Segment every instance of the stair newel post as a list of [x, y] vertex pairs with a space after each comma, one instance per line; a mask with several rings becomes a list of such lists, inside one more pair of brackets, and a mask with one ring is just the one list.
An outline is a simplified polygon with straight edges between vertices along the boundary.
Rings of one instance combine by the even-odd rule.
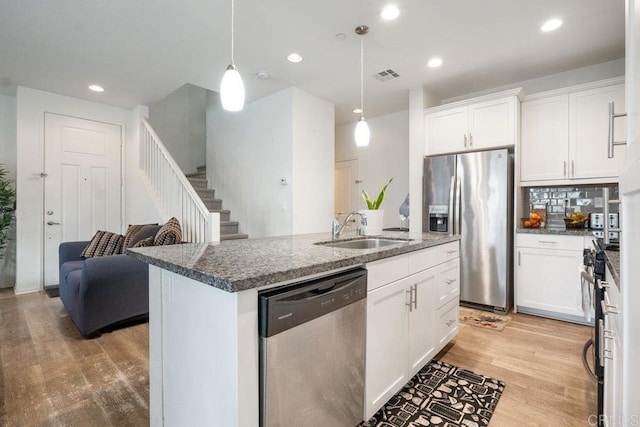
[[207, 231], [206, 235], [207, 237], [207, 241], [214, 242], [220, 242], [220, 213], [216, 212], [210, 212], [208, 217], [207, 226]]

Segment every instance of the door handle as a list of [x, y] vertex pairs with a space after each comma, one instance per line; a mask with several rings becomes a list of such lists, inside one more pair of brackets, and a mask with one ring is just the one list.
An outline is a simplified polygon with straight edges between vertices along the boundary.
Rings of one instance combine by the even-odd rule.
[[415, 295], [414, 298], [414, 309], [416, 309], [417, 311], [418, 306], [417, 308], [418, 291], [417, 284], [416, 284], [414, 285], [413, 286]]
[[464, 134], [464, 148], [467, 148], [467, 136], [468, 135]]
[[473, 137], [471, 133], [469, 133], [469, 147], [472, 148], [473, 146]]
[[410, 289], [405, 291], [405, 292], [409, 294], [409, 302], [405, 304], [409, 307], [409, 311], [412, 312], [413, 308], [413, 287], [412, 285]]
[[47, 225], [60, 225], [60, 223], [59, 222], [49, 221], [48, 220]]

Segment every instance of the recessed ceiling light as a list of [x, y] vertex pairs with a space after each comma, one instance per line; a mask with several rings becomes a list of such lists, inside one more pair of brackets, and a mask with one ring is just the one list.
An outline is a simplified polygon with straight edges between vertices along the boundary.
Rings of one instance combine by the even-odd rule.
[[553, 18], [548, 20], [540, 27], [541, 31], [546, 32], [554, 31], [555, 30], [562, 26], [563, 22], [561, 19], [555, 18]]
[[438, 57], [434, 57], [429, 60], [427, 64], [430, 68], [435, 68], [439, 67], [443, 64], [443, 60], [442, 59]]
[[381, 17], [386, 20], [392, 20], [396, 19], [399, 15], [400, 11], [398, 7], [394, 5], [386, 5], [388, 6], [384, 7], [381, 13]]
[[294, 63], [298, 63], [302, 61], [303, 59], [303, 58], [300, 54], [293, 52], [287, 56], [287, 60], [290, 62]]
[[104, 92], [104, 88], [102, 86], [94, 84], [88, 86], [89, 89], [95, 92]]
[[364, 111], [360, 108], [355, 108], [354, 110], [353, 108], [353, 113], [358, 114], [360, 114]]
[[346, 39], [346, 35], [343, 33], [338, 33], [335, 35], [335, 39], [338, 41], [344, 41]]

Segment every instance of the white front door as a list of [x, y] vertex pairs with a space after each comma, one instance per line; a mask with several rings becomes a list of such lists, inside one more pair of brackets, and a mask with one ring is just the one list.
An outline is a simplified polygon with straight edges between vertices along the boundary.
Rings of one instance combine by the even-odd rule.
[[341, 212], [346, 213], [357, 210], [358, 202], [359, 183], [358, 176], [358, 160], [347, 160], [345, 161], [339, 161], [335, 162], [335, 204], [334, 208], [336, 214]]
[[120, 126], [116, 125], [49, 113], [45, 113], [44, 145], [45, 171], [46, 175], [44, 190], [44, 285], [58, 284], [58, 248], [61, 242], [89, 240], [98, 229], [121, 233], [121, 152], [122, 130]]

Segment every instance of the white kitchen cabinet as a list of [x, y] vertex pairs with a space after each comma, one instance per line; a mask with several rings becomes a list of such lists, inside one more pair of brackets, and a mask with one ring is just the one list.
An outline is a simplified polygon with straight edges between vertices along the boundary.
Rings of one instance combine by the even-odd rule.
[[408, 377], [410, 378], [418, 372], [426, 363], [432, 359], [435, 354], [435, 348], [434, 329], [432, 324], [434, 307], [434, 291], [436, 287], [436, 279], [438, 276], [439, 268], [432, 268], [411, 276], [409, 278], [414, 287], [414, 294], [412, 306], [409, 307], [408, 330], [408, 352], [409, 368]]
[[409, 375], [406, 363], [408, 356], [408, 330], [407, 325], [409, 313], [406, 305], [408, 301], [407, 292], [412, 282], [406, 278], [368, 292], [367, 299], [367, 330], [365, 411], [366, 415], [364, 419], [368, 419], [396, 393], [409, 379]]
[[425, 155], [431, 155], [456, 152], [468, 150], [477, 150], [514, 145], [518, 137], [519, 101], [517, 96], [518, 90], [486, 97], [436, 107], [425, 110], [425, 134], [426, 138]]
[[584, 238], [580, 236], [564, 236], [541, 234], [517, 234], [516, 284], [517, 288], [517, 297], [516, 302], [518, 311], [543, 316], [586, 323], [585, 315], [582, 309], [582, 298], [580, 274], [580, 268], [583, 263], [583, 254]]
[[[440, 326], [447, 323], [440, 320], [452, 315], [454, 305], [456, 315], [459, 302], [459, 242], [453, 242], [367, 264], [368, 274], [365, 403], [364, 420], [369, 418], [405, 385], [407, 381], [434, 357], [436, 353], [457, 334], [457, 323], [453, 328], [450, 321], [446, 330]], [[389, 283], [381, 284], [381, 280], [393, 280]], [[439, 309], [441, 295], [444, 305]]]
[[[559, 95], [556, 91], [545, 94], [538, 94], [522, 103], [522, 126], [520, 160], [520, 177], [522, 182], [536, 182], [543, 183], [549, 181], [559, 185], [561, 180], [569, 184], [578, 179], [584, 181], [602, 179], [615, 180], [623, 170], [625, 158], [624, 146], [616, 146], [616, 156], [612, 159], [607, 158], [608, 124], [608, 105], [611, 100], [615, 102], [617, 112], [624, 111], [624, 84], [615, 84], [586, 90], [573, 89]], [[617, 119], [614, 127], [615, 131], [614, 140], [619, 141], [625, 139], [625, 126], [624, 119]]]
[[525, 102], [522, 103], [522, 132], [521, 137], [522, 141], [520, 154], [521, 162], [521, 181], [529, 181], [561, 180], [566, 178], [569, 149], [568, 148], [569, 130], [568, 119], [569, 115], [568, 106], [568, 95], [562, 95]]
[[606, 425], [616, 425], [610, 421], [623, 419], [622, 394], [623, 381], [622, 368], [622, 348], [623, 342], [622, 319], [622, 305], [620, 292], [615, 283], [608, 268], [607, 267], [606, 277], [609, 285], [605, 284], [605, 302], [607, 311], [604, 317], [604, 324], [602, 340], [603, 346], [602, 359], [604, 363], [604, 404], [603, 411], [605, 415]]

